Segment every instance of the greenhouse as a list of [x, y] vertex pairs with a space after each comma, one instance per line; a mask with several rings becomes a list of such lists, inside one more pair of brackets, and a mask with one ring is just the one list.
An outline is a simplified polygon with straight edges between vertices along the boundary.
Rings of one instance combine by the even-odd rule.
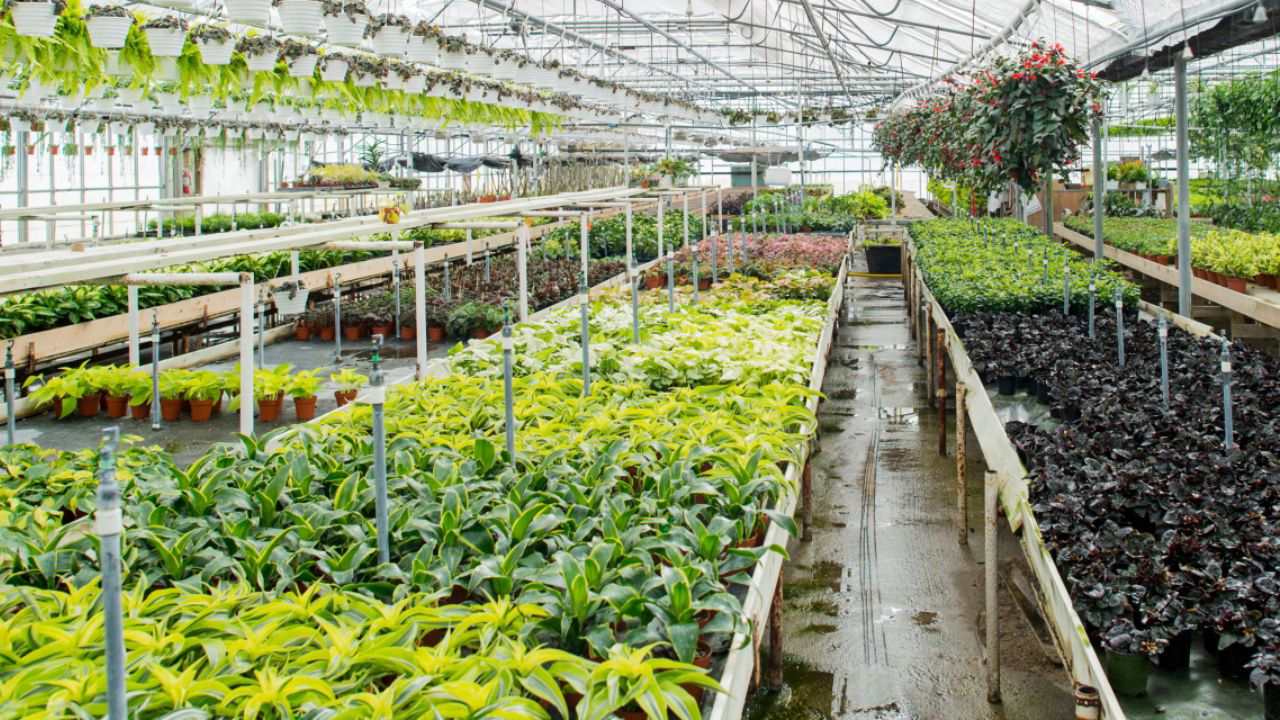
[[1037, 720], [1280, 718], [1280, 0], [141, 0], [7, 0], [0, 9], [0, 334], [4, 346], [0, 456], [0, 720], [486, 720]]

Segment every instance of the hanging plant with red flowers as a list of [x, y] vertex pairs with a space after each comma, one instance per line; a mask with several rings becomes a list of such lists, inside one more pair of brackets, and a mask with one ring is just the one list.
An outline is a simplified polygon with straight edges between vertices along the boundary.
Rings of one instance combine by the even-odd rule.
[[1088, 141], [1091, 118], [1101, 113], [1106, 94], [1094, 75], [1083, 70], [1057, 45], [1035, 43], [1015, 57], [998, 58], [987, 68], [968, 75], [964, 83], [944, 78], [949, 91], [884, 119], [875, 129], [873, 144], [887, 160], [922, 167], [939, 180], [963, 182], [985, 193], [999, 188], [1011, 181], [1027, 192], [1035, 191], [1045, 173], [1077, 162], [1082, 145]]

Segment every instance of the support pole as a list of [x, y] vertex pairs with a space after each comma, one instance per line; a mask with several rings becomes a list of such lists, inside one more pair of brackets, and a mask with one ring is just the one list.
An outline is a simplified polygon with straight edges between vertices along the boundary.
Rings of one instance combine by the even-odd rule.
[[415, 332], [416, 354], [416, 376], [419, 381], [426, 377], [427, 352], [427, 342], [425, 292], [425, 249], [420, 242], [414, 246], [413, 255], [415, 294]]
[[1047, 237], [1051, 240], [1054, 238], [1054, 231], [1053, 178], [1052, 167], [1049, 167], [1044, 174], [1044, 181], [1043, 190], [1045, 199], [1043, 204], [1042, 211], [1044, 215], [1044, 230]]
[[7, 445], [13, 446], [16, 441], [16, 402], [15, 383], [16, 375], [12, 352], [14, 342], [10, 340], [6, 349], [6, 357], [4, 369], [4, 377], [6, 412], [6, 423]]
[[266, 367], [265, 354], [265, 333], [266, 329], [265, 318], [265, 299], [263, 287], [259, 286], [258, 291], [257, 314], [257, 333], [258, 363], [260, 367]]
[[[241, 320], [239, 352], [240, 376], [239, 380], [240, 390], [239, 425], [241, 434], [252, 435], [254, 428], [253, 410], [254, 404], [254, 388], [253, 375], [254, 371], [253, 348], [253, 326], [254, 276], [249, 273], [242, 273], [240, 277], [240, 310]], [[153, 362], [157, 362], [157, 358], [153, 358]]]
[[1106, 173], [1103, 157], [1102, 121], [1100, 117], [1094, 117], [1093, 122], [1093, 141], [1092, 145], [1093, 161], [1093, 213], [1094, 235], [1094, 260], [1101, 260], [1104, 256], [1103, 224], [1105, 195]]
[[466, 231], [465, 260], [466, 265], [470, 266], [473, 261], [473, 253], [472, 249], [473, 235], [473, 228], [467, 228]]
[[985, 533], [984, 570], [987, 690], [988, 703], [1001, 703], [1000, 670], [998, 587], [998, 508], [999, 490], [998, 477], [994, 470], [986, 470], [984, 487], [984, 529]]
[[801, 515], [802, 523], [801, 540], [807, 542], [812, 540], [812, 448], [810, 447], [809, 455], [806, 459], [801, 471]]
[[589, 214], [585, 214], [579, 221], [580, 233], [581, 272], [584, 279], [589, 278], [589, 236], [591, 229], [591, 220]]
[[505, 419], [504, 428], [506, 449], [510, 466], [515, 468], [515, 430], [513, 380], [513, 350], [512, 331], [509, 314], [507, 312], [502, 330], [503, 365], [504, 377], [504, 403]]
[[1163, 405], [1168, 408], [1170, 399], [1169, 386], [1168, 348], [1167, 343], [1168, 330], [1167, 322], [1163, 311], [1158, 317], [1157, 326], [1160, 350], [1161, 393]]
[[138, 285], [128, 285], [126, 290], [128, 313], [127, 317], [128, 333], [128, 362], [130, 366], [135, 368], [140, 365], [140, 341]]
[[332, 302], [333, 302], [335, 331], [335, 365], [341, 365], [342, 337], [341, 291], [340, 277], [340, 273], [335, 273], [334, 278], [334, 292]]
[[639, 297], [639, 287], [641, 280], [638, 271], [638, 265], [632, 256], [629, 260], [629, 277], [630, 281], [632, 298], [633, 330], [633, 343], [639, 344], [640, 340]]
[[[159, 431], [162, 427], [162, 400], [159, 381], [161, 348], [157, 312], [153, 310], [151, 333], [152, 356], [151, 361], [152, 390], [151, 417], [152, 430]], [[250, 294], [250, 301], [249, 314], [244, 321], [251, 328], [253, 319], [252, 312], [252, 297]], [[252, 345], [249, 345], [249, 355], [252, 359]]]
[[1175, 59], [1176, 160], [1178, 180], [1178, 216], [1177, 220], [1178, 242], [1178, 312], [1185, 317], [1191, 317], [1191, 251], [1190, 247], [1189, 148], [1188, 137], [1186, 59], [1180, 52]]
[[945, 349], [945, 330], [939, 325], [935, 332], [934, 352], [936, 373], [935, 392], [939, 419], [938, 450], [940, 457], [947, 457], [947, 440], [946, 429], [947, 423], [946, 406], [947, 392], [946, 388], [945, 365], [946, 354]]
[[961, 381], [956, 382], [956, 464], [957, 518], [958, 540], [961, 545], [967, 545], [967, 527], [968, 517], [967, 494], [967, 386]]
[[530, 232], [532, 219], [526, 217], [516, 232], [518, 287], [519, 294], [518, 301], [518, 312], [519, 320], [523, 322], [528, 318], [529, 311], [528, 302], [528, 277], [527, 268]]
[[128, 716], [126, 685], [126, 653], [124, 644], [121, 575], [121, 537], [123, 530], [120, 489], [116, 479], [115, 454], [119, 439], [119, 427], [113, 426], [105, 429], [102, 449], [100, 453], [95, 518], [95, 530], [100, 540], [100, 555], [102, 579], [102, 595], [106, 665], [108, 714], [109, 720], [125, 720]]
[[589, 310], [589, 303], [587, 279], [584, 271], [580, 280], [580, 309], [581, 313], [580, 326], [580, 340], [582, 355], [582, 369], [583, 397], [590, 396], [590, 361]]
[[1220, 357], [1221, 367], [1221, 378], [1223, 397], [1224, 425], [1224, 448], [1228, 453], [1234, 448], [1232, 388], [1233, 372], [1228, 341], [1224, 338], [1222, 342], [1222, 348]]
[[388, 497], [387, 478], [385, 410], [386, 389], [384, 382], [383, 371], [380, 365], [380, 352], [383, 340], [382, 335], [378, 334], [373, 336], [369, 394], [369, 400], [371, 407], [371, 426], [373, 438], [373, 460], [377, 545], [379, 564], [384, 565], [390, 562], [389, 547]]
[[769, 622], [770, 658], [768, 676], [768, 684], [772, 690], [782, 690], [784, 678], [783, 671], [784, 667], [783, 648], [783, 608], [784, 604], [783, 591], [784, 580], [780, 572], [769, 612]]

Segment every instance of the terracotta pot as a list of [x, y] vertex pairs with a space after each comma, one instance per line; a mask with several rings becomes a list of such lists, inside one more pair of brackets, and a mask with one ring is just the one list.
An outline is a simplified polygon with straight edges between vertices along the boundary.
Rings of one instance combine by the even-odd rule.
[[314, 418], [316, 414], [317, 397], [312, 396], [307, 398], [295, 397], [294, 400], [296, 416], [299, 421], [308, 421]]
[[223, 394], [220, 392], [216, 400], [213, 402], [212, 411], [213, 414], [219, 414], [222, 410]]
[[258, 415], [260, 420], [264, 422], [272, 422], [278, 419], [283, 403], [283, 393], [281, 392], [273, 398], [258, 400]]
[[348, 325], [343, 327], [343, 331], [344, 339], [354, 342], [359, 340], [362, 334], [362, 326], [354, 326]]
[[107, 417], [118, 418], [124, 417], [128, 411], [128, 400], [127, 396], [116, 396], [108, 394], [104, 394]]
[[495, 328], [479, 329], [472, 330], [472, 337], [476, 339], [483, 339], [492, 335], [500, 330], [500, 327], [493, 327]]
[[384, 342], [393, 338], [392, 331], [392, 327], [389, 325], [374, 325], [371, 330], [371, 334], [376, 335], [381, 335], [384, 341]]
[[100, 410], [101, 399], [99, 393], [95, 393], [78, 399], [77, 402], [77, 408], [78, 414], [82, 417], [96, 417]]
[[1227, 277], [1227, 286], [1231, 291], [1244, 293], [1248, 282], [1243, 278]]
[[400, 329], [400, 340], [411, 341], [416, 338], [416, 328], [412, 326], [402, 326]]
[[323, 327], [318, 330], [320, 340], [325, 341], [333, 341], [335, 337], [335, 329], [332, 325], [327, 327]]
[[707, 670], [710, 666], [712, 655], [712, 649], [709, 644], [700, 640], [697, 646], [697, 654], [694, 661], [694, 665]]
[[183, 402], [183, 398], [161, 398], [161, 416], [164, 421], [175, 421], [180, 420]]
[[1194, 278], [1205, 279], [1205, 271], [1201, 268], [1193, 267], [1192, 271]]
[[190, 401], [191, 419], [195, 422], [207, 422], [211, 419], [214, 400], [206, 400], [194, 399]]
[[698, 283], [698, 289], [701, 291], [705, 291], [710, 290], [712, 283], [711, 279], [708, 277], [700, 277]]
[[427, 332], [428, 340], [433, 341], [440, 341], [444, 339], [445, 335], [445, 327], [442, 323], [434, 322], [429, 322], [427, 326]]
[[645, 289], [651, 290], [660, 288], [663, 284], [663, 278], [657, 275], [647, 275], [644, 278]]
[[295, 325], [295, 331], [296, 339], [300, 341], [306, 341], [310, 340], [312, 333], [311, 327], [306, 325]]
[[130, 405], [130, 417], [135, 420], [147, 420], [150, 416], [151, 407], [149, 402], [138, 405]]
[[357, 394], [357, 390], [349, 390], [345, 391], [335, 391], [335, 399], [338, 406], [340, 407], [353, 401]]

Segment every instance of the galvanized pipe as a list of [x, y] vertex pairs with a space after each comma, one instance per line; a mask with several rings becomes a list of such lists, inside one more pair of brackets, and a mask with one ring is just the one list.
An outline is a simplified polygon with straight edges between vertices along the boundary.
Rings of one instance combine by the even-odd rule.
[[512, 330], [509, 312], [503, 324], [502, 337], [504, 380], [504, 430], [507, 454], [511, 467], [515, 468], [515, 428], [513, 382], [513, 349]]
[[126, 685], [126, 653], [123, 636], [123, 620], [121, 574], [121, 536], [123, 532], [123, 522], [119, 484], [116, 479], [115, 454], [119, 440], [119, 427], [113, 426], [106, 429], [99, 461], [95, 517], [95, 532], [99, 536], [106, 666], [108, 718], [112, 720], [125, 720], [128, 716]]
[[986, 659], [986, 679], [988, 703], [1001, 703], [1000, 672], [999, 622], [998, 586], [999, 540], [998, 518], [999, 480], [995, 471], [987, 470], [985, 475], [984, 492], [984, 529], [985, 533], [984, 566]]
[[1170, 399], [1169, 386], [1169, 373], [1167, 340], [1168, 332], [1167, 322], [1163, 313], [1158, 316], [1157, 327], [1160, 349], [1161, 390], [1162, 400], [1165, 407], [1168, 408]]
[[958, 380], [956, 384], [956, 466], [957, 520], [958, 540], [961, 545], [967, 545], [968, 518], [967, 495], [967, 386]]
[[1175, 59], [1175, 110], [1176, 132], [1176, 162], [1178, 178], [1178, 216], [1177, 220], [1178, 242], [1178, 312], [1185, 317], [1192, 317], [1191, 296], [1191, 277], [1190, 207], [1189, 186], [1190, 180], [1187, 105], [1187, 60], [1180, 52]]
[[590, 342], [589, 333], [589, 302], [587, 278], [584, 272], [581, 278], [579, 291], [581, 316], [580, 325], [582, 360], [583, 397], [590, 396], [590, 353], [589, 346]]
[[[151, 422], [153, 430], [157, 431], [162, 428], [161, 397], [159, 380], [161, 347], [160, 349], [160, 336], [157, 313], [153, 311], [151, 338], [152, 352], [151, 365], [152, 387]], [[244, 323], [252, 323], [251, 317]]]

